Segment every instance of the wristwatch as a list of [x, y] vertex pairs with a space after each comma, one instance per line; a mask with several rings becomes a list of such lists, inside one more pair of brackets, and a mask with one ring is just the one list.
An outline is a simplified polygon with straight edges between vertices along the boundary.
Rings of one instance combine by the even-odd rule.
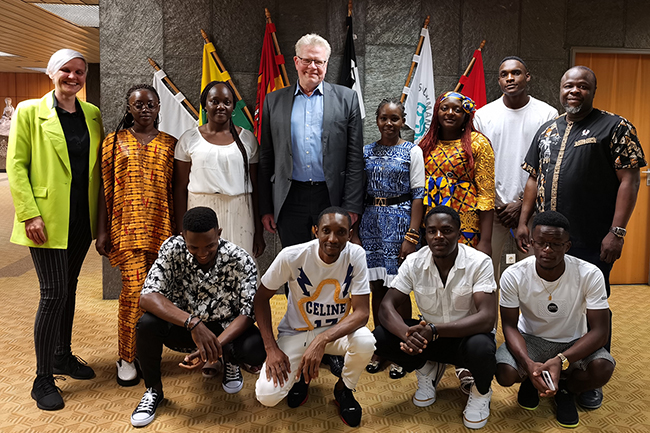
[[568, 359], [561, 353], [558, 353], [557, 356], [558, 357], [561, 359], [561, 367], [562, 371], [567, 370], [570, 364]]
[[622, 227], [610, 227], [609, 231], [619, 238], [624, 238], [626, 234], [626, 229]]

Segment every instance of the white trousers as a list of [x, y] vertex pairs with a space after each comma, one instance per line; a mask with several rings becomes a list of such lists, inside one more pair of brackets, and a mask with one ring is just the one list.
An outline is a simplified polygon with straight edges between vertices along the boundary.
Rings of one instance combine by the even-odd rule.
[[[266, 374], [266, 361], [263, 365], [255, 387], [256, 397], [261, 404], [271, 407], [277, 405], [288, 393], [296, 381], [295, 377], [303, 355], [307, 348], [319, 333], [326, 331], [329, 327], [321, 327], [311, 331], [307, 331], [292, 335], [286, 335], [279, 337], [277, 342], [279, 347], [289, 358], [291, 371], [288, 379], [283, 386], [274, 386], [273, 380], [268, 380]], [[361, 374], [370, 360], [375, 350], [375, 338], [368, 328], [362, 327], [348, 335], [328, 344], [325, 348], [325, 354], [344, 356], [344, 366], [342, 372], [342, 380], [347, 388], [355, 389]]]

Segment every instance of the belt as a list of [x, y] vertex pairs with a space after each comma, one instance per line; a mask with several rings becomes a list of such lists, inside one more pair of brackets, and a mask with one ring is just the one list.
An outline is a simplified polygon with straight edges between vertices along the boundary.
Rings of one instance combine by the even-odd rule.
[[411, 193], [407, 193], [396, 197], [387, 198], [381, 197], [374, 197], [368, 194], [366, 194], [365, 200], [365, 204], [371, 206], [383, 206], [381, 207], [388, 206], [398, 204], [411, 200]]
[[291, 182], [299, 185], [310, 186], [319, 186], [326, 185], [326, 182], [324, 181], [301, 181], [293, 180], [292, 178]]

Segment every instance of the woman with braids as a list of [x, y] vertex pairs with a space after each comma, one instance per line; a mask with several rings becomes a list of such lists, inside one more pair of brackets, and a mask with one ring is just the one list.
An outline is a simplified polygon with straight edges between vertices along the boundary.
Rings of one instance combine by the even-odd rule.
[[[226, 82], [214, 81], [208, 83], [201, 94], [201, 105], [206, 112], [207, 123], [187, 131], [180, 137], [175, 153], [175, 191], [176, 217], [180, 222], [186, 210], [200, 206], [210, 207], [217, 214], [222, 231], [221, 236], [246, 250], [253, 257], [261, 256], [265, 248], [262, 225], [258, 210], [257, 186], [258, 143], [252, 132], [234, 125], [231, 118], [236, 103], [234, 89]], [[216, 376], [218, 368], [207, 362], [203, 369], [203, 376], [208, 377]]]
[[[495, 191], [494, 168], [494, 154], [489, 140], [473, 128], [473, 121], [475, 106], [473, 100], [457, 92], [446, 92], [438, 98], [434, 106], [432, 125], [419, 144], [423, 151], [425, 166], [425, 178], [424, 214], [437, 205], [447, 205], [459, 213], [461, 221], [461, 242], [491, 256], [491, 240]], [[474, 381], [468, 369], [456, 368], [456, 374], [460, 380], [462, 391], [468, 395]]]
[[175, 154], [175, 180], [178, 186], [175, 197], [176, 203], [176, 217], [180, 219], [187, 209], [199, 206], [211, 207], [217, 215], [222, 229], [222, 237], [245, 249], [252, 256], [257, 257], [262, 254], [265, 247], [262, 227], [257, 208], [257, 176], [258, 148], [257, 141], [251, 132], [234, 125], [231, 118], [236, 102], [233, 89], [227, 82], [212, 81], [206, 86], [201, 95], [201, 104], [207, 115], [207, 123], [199, 127], [186, 131], [180, 138]]
[[162, 243], [175, 232], [173, 217], [173, 194], [172, 187], [175, 138], [157, 130], [159, 119], [159, 96], [152, 86], [141, 84], [129, 89], [126, 96], [126, 111], [115, 131], [105, 139], [102, 148], [102, 170], [103, 190], [100, 194], [98, 233], [96, 248], [100, 254], [108, 257], [112, 266], [120, 266], [122, 285], [118, 310], [118, 341], [117, 382], [122, 386], [135, 386], [140, 380], [134, 361], [136, 357], [135, 326], [142, 313], [139, 304], [140, 292], [146, 276], [155, 259]]
[[[380, 304], [392, 281], [397, 275], [398, 267], [406, 256], [414, 252], [419, 242], [419, 228], [422, 220], [424, 188], [424, 165], [422, 151], [418, 146], [401, 138], [400, 131], [405, 121], [404, 107], [399, 101], [383, 99], [376, 110], [376, 120], [381, 136], [377, 142], [364, 146], [364, 153], [366, 186], [365, 209], [360, 222], [359, 235], [366, 253], [372, 296], [372, 309], [375, 328], [380, 325], [378, 313]], [[365, 369], [370, 373], [376, 373], [380, 370], [381, 359], [375, 354]], [[394, 379], [402, 378], [406, 373], [399, 365], [392, 364], [388, 375]], [[403, 305], [399, 312], [405, 320], [411, 318], [411, 303]]]
[[434, 107], [434, 117], [430, 128], [419, 144], [423, 151], [426, 177], [424, 202], [425, 208], [424, 213], [438, 205], [445, 205], [451, 207], [459, 213], [461, 218], [461, 242], [485, 253], [491, 256], [491, 238], [495, 192], [494, 175], [494, 154], [489, 140], [482, 134], [474, 130], [473, 123], [475, 104], [471, 99], [457, 92], [447, 92], [438, 98]]

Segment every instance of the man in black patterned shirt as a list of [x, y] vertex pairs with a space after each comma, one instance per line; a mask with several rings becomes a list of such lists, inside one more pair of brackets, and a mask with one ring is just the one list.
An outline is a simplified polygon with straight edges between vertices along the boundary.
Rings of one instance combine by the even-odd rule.
[[[536, 207], [538, 212], [557, 211], [566, 216], [571, 225], [571, 249], [566, 253], [596, 265], [603, 273], [608, 298], [610, 294], [609, 276], [613, 263], [621, 256], [627, 224], [634, 208], [640, 183], [640, 168], [646, 166], [644, 154], [633, 125], [623, 117], [592, 107], [597, 84], [595, 73], [585, 66], [575, 66], [567, 71], [561, 79], [560, 101], [567, 113], [542, 125], [535, 135], [522, 167], [530, 174], [525, 189], [517, 236], [518, 247], [523, 251], [528, 249], [531, 237], [527, 225]], [[582, 393], [578, 401], [584, 409], [597, 409], [602, 403], [601, 389]], [[609, 340], [605, 347], [609, 352], [611, 344], [611, 319]]]
[[164, 242], [142, 288], [140, 306], [145, 312], [136, 327], [137, 352], [147, 390], [130, 418], [133, 426], [142, 427], [154, 420], [156, 408], [163, 398], [160, 365], [163, 345], [176, 350], [187, 351], [197, 349], [186, 357], [181, 366], [188, 369], [198, 369], [208, 362], [214, 364], [223, 356], [224, 368], [222, 387], [228, 393], [238, 393], [244, 385], [239, 365], [245, 363], [254, 366], [262, 365], [266, 357], [263, 341], [254, 322], [253, 299], [257, 290], [257, 271], [255, 263], [245, 250], [228, 241], [220, 238], [221, 230], [218, 226], [217, 216], [211, 208], [197, 207], [187, 211], [183, 219], [183, 236], [172, 236]]

